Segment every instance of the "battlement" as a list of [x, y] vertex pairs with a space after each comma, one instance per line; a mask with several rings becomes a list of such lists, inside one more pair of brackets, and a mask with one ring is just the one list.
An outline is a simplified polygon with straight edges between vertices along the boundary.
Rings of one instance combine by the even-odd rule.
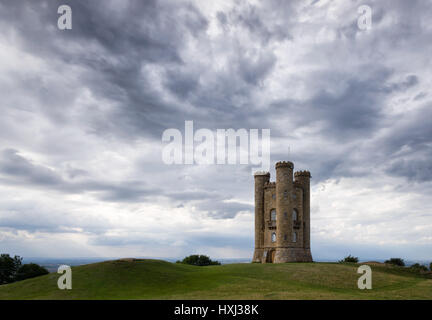
[[276, 183], [274, 182], [267, 182], [264, 184], [264, 188], [274, 188], [276, 187]]
[[270, 176], [270, 172], [264, 171], [258, 171], [254, 173], [254, 176]]
[[281, 161], [277, 162], [275, 166], [276, 168], [276, 169], [280, 167], [288, 167], [292, 169], [294, 168], [294, 164], [292, 162], [288, 161]]
[[311, 178], [311, 175], [309, 171], [305, 170], [303, 171], [298, 171], [294, 173], [294, 177], [306, 177]]

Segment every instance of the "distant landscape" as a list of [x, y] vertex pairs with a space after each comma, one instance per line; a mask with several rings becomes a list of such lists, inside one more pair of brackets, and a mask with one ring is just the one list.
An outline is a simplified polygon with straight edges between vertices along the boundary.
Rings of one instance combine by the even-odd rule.
[[[77, 266], [94, 263], [119, 259], [119, 257], [111, 257], [89, 258], [55, 258], [33, 257], [25, 258], [24, 256], [23, 263], [36, 263], [46, 268], [50, 272], [56, 272], [60, 265]], [[225, 259], [217, 259], [221, 264], [244, 263], [250, 263], [252, 259], [248, 258], [230, 259]], [[432, 261], [426, 260], [404, 260], [406, 265], [410, 266], [416, 263], [427, 265]], [[137, 257], [137, 259], [153, 259], [164, 260], [170, 262], [175, 262], [181, 258], [171, 258], [149, 257]], [[387, 259], [369, 259], [365, 258], [360, 261], [372, 261], [383, 262]], [[317, 259], [316, 262], [337, 262], [337, 261], [329, 259]]]

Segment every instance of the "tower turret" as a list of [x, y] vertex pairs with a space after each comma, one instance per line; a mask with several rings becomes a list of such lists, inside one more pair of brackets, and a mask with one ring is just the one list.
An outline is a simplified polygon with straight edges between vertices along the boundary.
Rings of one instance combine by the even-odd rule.
[[292, 225], [292, 220], [288, 218], [292, 210], [291, 196], [293, 189], [293, 172], [294, 166], [292, 162], [286, 161], [276, 162], [276, 213], [277, 217], [276, 222], [276, 250], [274, 262], [287, 262], [287, 249], [290, 245]]
[[264, 217], [264, 185], [269, 182], [270, 176], [270, 172], [257, 172], [254, 174], [255, 192], [255, 248], [253, 258], [253, 262], [261, 262], [263, 258], [264, 246], [264, 230], [265, 226]]
[[304, 224], [303, 229], [304, 227], [303, 245], [305, 249], [306, 254], [310, 256], [310, 261], [312, 261], [310, 250], [310, 181], [311, 175], [309, 171], [299, 171], [295, 173], [295, 182], [301, 185], [303, 189], [303, 216]]

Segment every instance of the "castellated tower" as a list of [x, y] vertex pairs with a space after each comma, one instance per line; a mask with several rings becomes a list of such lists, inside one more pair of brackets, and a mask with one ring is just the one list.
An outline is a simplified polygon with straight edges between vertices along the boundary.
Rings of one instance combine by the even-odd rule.
[[254, 174], [255, 186], [255, 248], [253, 260], [255, 262], [261, 262], [264, 250], [264, 189], [264, 185], [269, 183], [270, 176], [270, 172], [257, 172]]
[[307, 171], [302, 171], [294, 173], [295, 179], [293, 181], [293, 172], [294, 166], [292, 162], [286, 161], [276, 162], [276, 182], [270, 182], [270, 173], [266, 172], [259, 172], [255, 173], [255, 249], [253, 258], [253, 262], [272, 263], [295, 262], [311, 262], [312, 258], [310, 248], [310, 180], [311, 174]]

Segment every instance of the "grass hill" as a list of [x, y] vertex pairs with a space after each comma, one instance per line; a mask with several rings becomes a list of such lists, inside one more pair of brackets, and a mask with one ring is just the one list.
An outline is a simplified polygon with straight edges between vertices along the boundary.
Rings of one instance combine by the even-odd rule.
[[357, 281], [361, 275], [356, 273], [358, 265], [352, 264], [320, 263], [254, 264], [232, 264], [202, 267], [171, 263], [159, 260], [117, 260], [72, 267], [73, 290], [58, 290], [57, 281], [60, 275], [55, 273], [10, 284], [0, 286], [0, 299], [432, 299], [432, 279], [422, 275], [412, 273], [402, 268], [376, 265], [372, 265], [373, 290], [358, 290]]

